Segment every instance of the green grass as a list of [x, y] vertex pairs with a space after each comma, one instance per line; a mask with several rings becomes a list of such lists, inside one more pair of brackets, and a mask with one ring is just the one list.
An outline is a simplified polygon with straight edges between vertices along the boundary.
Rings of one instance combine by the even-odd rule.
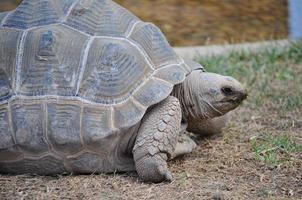
[[286, 162], [292, 161], [296, 158], [292, 155], [293, 153], [302, 152], [302, 145], [297, 144], [291, 139], [289, 135], [282, 135], [278, 137], [276, 137], [271, 135], [267, 135], [263, 138], [257, 139], [253, 139], [251, 142], [252, 149], [257, 159], [262, 161], [270, 165], [278, 165], [282, 164]]
[[302, 60], [302, 40], [292, 43], [288, 48], [270, 48], [261, 50], [257, 53], [241, 52], [234, 52], [227, 55], [219, 55], [200, 58], [199, 61], [208, 71], [232, 76], [238, 79], [247, 86], [250, 94], [249, 105], [256, 109], [267, 104], [273, 104], [273, 109], [279, 110], [282, 112], [290, 111], [302, 107]]
[[[257, 159], [269, 165], [278, 165], [300, 159], [297, 155], [302, 153], [302, 145], [298, 143], [297, 137], [302, 137], [300, 133], [302, 125], [301, 117], [302, 113], [302, 40], [293, 43], [285, 48], [270, 48], [261, 50], [257, 53], [245, 52], [235, 52], [225, 55], [220, 55], [200, 58], [199, 61], [205, 67], [207, 71], [214, 72], [235, 77], [246, 86], [249, 92], [249, 97], [244, 103], [243, 107], [250, 112], [250, 116], [256, 116], [256, 121], [249, 120], [243, 123], [255, 124], [253, 126], [259, 127], [256, 131], [251, 134], [257, 138], [252, 140], [251, 145], [251, 149]], [[261, 138], [257, 137], [261, 134]]]

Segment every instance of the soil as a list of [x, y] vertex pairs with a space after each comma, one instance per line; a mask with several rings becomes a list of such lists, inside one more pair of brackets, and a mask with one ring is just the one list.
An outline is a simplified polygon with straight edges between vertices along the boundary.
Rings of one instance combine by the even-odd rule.
[[[145, 21], [150, 21], [158, 25], [167, 37], [172, 46], [185, 46], [211, 44], [232, 43], [249, 42], [262, 40], [287, 38], [288, 34], [288, 21], [287, 0], [251, 0], [247, 1], [237, 0], [181, 0], [144, 0], [139, 1], [135, 0], [115, 0], [130, 10]], [[0, 11], [9, 10], [13, 9], [21, 0], [1, 0], [0, 5]]]
[[[275, 115], [273, 111], [263, 108], [264, 115], [253, 111], [241, 106], [238, 110], [232, 113], [232, 118], [231, 122], [221, 135], [203, 139], [193, 153], [175, 161], [169, 163], [170, 168], [174, 175], [174, 181], [170, 183], [150, 184], [141, 182], [136, 173], [101, 175], [75, 176], [57, 176], [53, 177], [22, 175], [24, 176], [0, 176], [0, 199], [126, 199], [193, 199], [301, 199], [302, 195], [302, 155], [300, 155], [300, 161], [293, 164], [272, 167], [265, 164], [256, 159], [251, 149], [251, 143], [250, 139], [260, 132], [269, 131], [269, 130], [277, 136], [283, 132], [277, 128], [276, 123], [282, 123], [285, 119], [280, 119], [279, 115]], [[302, 139], [298, 134], [302, 132], [302, 124], [301, 121], [290, 129], [292, 136]], [[287, 115], [294, 119], [298, 119], [302, 112], [294, 112]], [[274, 120], [263, 118], [270, 115]]]

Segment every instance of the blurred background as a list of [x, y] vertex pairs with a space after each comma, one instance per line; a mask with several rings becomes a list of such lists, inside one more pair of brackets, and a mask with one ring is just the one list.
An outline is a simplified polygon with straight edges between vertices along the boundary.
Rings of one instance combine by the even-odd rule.
[[[114, 0], [134, 13], [145, 21], [150, 21], [158, 25], [167, 37], [171, 45], [176, 46], [206, 45], [215, 44], [236, 43], [260, 41], [275, 39], [283, 39], [288, 37], [289, 33], [288, 16], [288, 0]], [[0, 0], [0, 11], [5, 11], [14, 9], [22, 0]]]

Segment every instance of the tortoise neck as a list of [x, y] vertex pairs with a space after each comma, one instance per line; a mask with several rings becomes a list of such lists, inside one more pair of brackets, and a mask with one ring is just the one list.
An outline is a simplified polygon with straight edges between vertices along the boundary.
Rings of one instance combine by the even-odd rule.
[[177, 85], [175, 85], [172, 91], [171, 95], [175, 97], [179, 100], [181, 108], [182, 114], [182, 121], [188, 122], [187, 121], [189, 117], [188, 112], [189, 114], [188, 109], [188, 107], [187, 107], [184, 89], [183, 83]]
[[180, 102], [181, 107], [182, 111], [182, 115], [184, 120], [187, 121], [197, 119], [199, 120], [207, 117], [205, 114], [206, 108], [201, 100], [199, 95], [201, 90], [200, 85], [200, 78], [199, 80], [200, 73], [191, 73], [183, 82], [175, 86], [173, 90], [171, 95], [175, 96]]

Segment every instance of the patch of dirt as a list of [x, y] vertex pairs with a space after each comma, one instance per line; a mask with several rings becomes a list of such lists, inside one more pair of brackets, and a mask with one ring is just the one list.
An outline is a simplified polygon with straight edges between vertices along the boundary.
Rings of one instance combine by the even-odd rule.
[[135, 173], [103, 175], [77, 176], [61, 176], [55, 177], [33, 176], [26, 175], [22, 176], [0, 176], [0, 199], [128, 199], [225, 199], [265, 199], [269, 198], [276, 199], [301, 199], [302, 195], [302, 155], [297, 155], [297, 160], [277, 167], [272, 167], [256, 160], [251, 148], [251, 138], [260, 137], [262, 133], [269, 132], [273, 135], [278, 136], [286, 132], [302, 144], [301, 138], [302, 128], [301, 124], [291, 126], [285, 130], [280, 130], [279, 125], [291, 121], [296, 121], [302, 114], [301, 110], [291, 112], [286, 115], [291, 117], [290, 120], [283, 117], [273, 110], [263, 107], [262, 112], [256, 112], [248, 109], [242, 105], [239, 109], [231, 114], [232, 118], [231, 122], [225, 129], [223, 135], [203, 139], [196, 150], [191, 154], [175, 161], [169, 163], [170, 168], [174, 175], [175, 180], [171, 183], [150, 184], [141, 182]]
[[[132, 0], [115, 0], [130, 10], [145, 21], [150, 21], [158, 25], [167, 37], [170, 43], [174, 46], [183, 46], [228, 43], [249, 42], [262, 40], [287, 38], [288, 34], [288, 21], [287, 0], [251, 0], [247, 1], [237, 0], [185, 0], [146, 0], [142, 1]], [[0, 3], [0, 11], [13, 9], [20, 0], [2, 0]]]

